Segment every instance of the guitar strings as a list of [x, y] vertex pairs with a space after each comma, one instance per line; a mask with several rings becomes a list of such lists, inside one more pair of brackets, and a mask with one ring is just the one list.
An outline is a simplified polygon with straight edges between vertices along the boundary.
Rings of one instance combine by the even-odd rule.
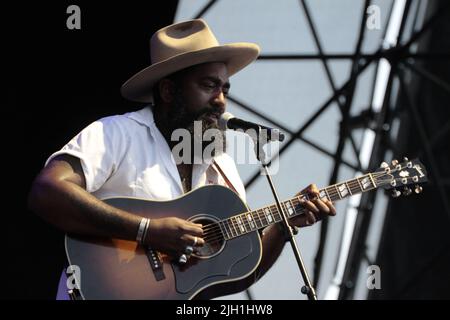
[[[218, 233], [214, 233], [209, 235], [213, 237], [206, 237], [204, 238], [207, 243], [211, 244], [215, 243], [219, 243], [225, 240], [222, 234], [222, 232]], [[270, 209], [271, 213], [274, 218], [274, 222], [279, 222], [282, 220], [281, 215], [278, 211], [272, 212], [272, 209]], [[237, 230], [233, 225], [234, 233], [238, 234], [235, 237], [234, 234], [231, 238], [237, 237], [241, 235], [245, 234], [251, 231], [255, 231], [257, 229], [255, 229], [248, 231], [244, 229], [246, 231], [240, 231], [243, 232], [239, 234], [236, 230]], [[303, 208], [299, 210], [304, 212], [305, 208], [304, 208]], [[229, 228], [231, 230], [232, 230], [230, 226]]]
[[[329, 197], [327, 196], [328, 199], [331, 200], [330, 198], [335, 198], [338, 200], [341, 198], [335, 188], [333, 188], [330, 190], [324, 191], [327, 189], [329, 189], [335, 185], [333, 185], [323, 189], [322, 190], [329, 195], [331, 194], [331, 196]], [[354, 181], [349, 181], [351, 182], [346, 184], [349, 185], [350, 192], [352, 195], [351, 188], [352, 190], [355, 186], [359, 187], [359, 183]], [[217, 229], [219, 227], [217, 223], [212, 223], [214, 224], [207, 225], [202, 229], [207, 232], [210, 227]], [[262, 209], [252, 211], [239, 214], [242, 215], [247, 214], [262, 210]], [[221, 221], [224, 221], [229, 220], [230, 218], [226, 219]], [[258, 218], [260, 218], [259, 212], [258, 214]], [[304, 196], [306, 195], [301, 195], [297, 197]], [[289, 199], [285, 202], [290, 201]], [[297, 198], [292, 198], [295, 199]]]
[[[231, 225], [233, 228], [231, 228], [228, 222], [231, 218], [216, 222], [212, 224], [206, 225], [205, 240], [209, 243], [215, 240], [220, 241], [224, 239], [223, 231], [221, 229], [219, 223], [223, 224], [226, 222], [230, 231], [233, 236], [228, 238], [236, 237], [263, 227], [264, 226], [262, 222], [261, 215], [258, 211], [263, 211], [260, 209], [252, 212], [248, 212], [238, 215], [251, 214], [254, 218], [254, 213], [256, 213], [262, 227], [258, 227], [255, 219], [253, 219], [256, 228], [251, 228], [251, 221], [247, 222], [246, 219], [239, 218], [241, 222], [238, 226], [241, 232], [237, 232], [237, 229], [234, 224], [235, 224], [231, 219]], [[276, 205], [272, 205], [267, 207], [270, 211], [273, 217], [275, 217], [275, 222], [281, 222], [281, 215], [278, 211]], [[352, 195], [351, 188], [360, 185], [356, 178], [352, 181], [341, 183], [342, 184], [346, 183]], [[341, 199], [341, 198], [335, 188], [330, 189], [327, 194], [332, 194], [332, 196], [326, 198], [331, 198], [336, 197], [336, 200]], [[300, 195], [289, 201], [296, 207], [301, 202], [296, 199], [306, 195]], [[374, 178], [379, 178], [380, 176], [387, 175], [385, 172], [372, 174]], [[301, 215], [305, 209], [305, 208], [301, 208], [295, 215]], [[286, 201], [281, 204], [286, 209]], [[333, 185], [321, 190], [329, 189], [335, 185]], [[271, 225], [269, 224], [266, 217], [266, 225]], [[273, 212], [273, 207], [275, 207], [275, 215]], [[233, 229], [236, 236], [232, 232]], [[225, 231], [226, 229], [225, 225], [224, 227]], [[246, 230], [249, 229], [250, 231]]]
[[[228, 225], [229, 230], [232, 235], [233, 236], [228, 238], [233, 238], [261, 228], [257, 226], [256, 221], [255, 224], [256, 228], [251, 228], [250, 223], [245, 223], [237, 228], [236, 228], [234, 224]], [[271, 223], [268, 221], [263, 212], [263, 216], [266, 221], [265, 225], [263, 224], [262, 219], [260, 213], [257, 212], [257, 214], [262, 226], [267, 226], [273, 223], [279, 222], [282, 220], [281, 213], [277, 209], [277, 208], [274, 204], [267, 208], [269, 209], [271, 214], [274, 219]], [[206, 242], [211, 243], [220, 242], [224, 240], [223, 233], [221, 230], [216, 230], [217, 232], [210, 232], [207, 236], [203, 237]], [[296, 209], [300, 205], [301, 205], [300, 201], [294, 199], [294, 201], [291, 201]], [[297, 210], [297, 215], [303, 213], [307, 208], [301, 208]], [[286, 203], [281, 203], [286, 210]], [[216, 228], [221, 228], [216, 222]], [[248, 228], [251, 231], [247, 231]], [[234, 230], [234, 235], [232, 231], [232, 230]]]
[[[249, 224], [244, 223], [244, 226], [240, 226], [242, 229], [237, 228], [232, 222], [231, 226], [227, 225], [232, 235], [233, 236], [229, 238], [233, 238], [250, 232], [246, 229], [250, 229], [250, 231], [255, 231], [255, 229], [250, 228]], [[221, 242], [224, 240], [223, 234], [221, 230], [215, 230], [219, 232], [211, 232], [204, 238], [206, 242], [212, 244], [212, 243]], [[267, 221], [266, 225], [279, 222], [283, 219], [275, 206], [271, 206], [267, 208], [269, 208], [270, 212], [274, 219], [272, 223], [269, 223], [267, 219], [265, 220]], [[302, 207], [297, 211], [296, 215], [303, 214], [306, 208]], [[296, 208], [296, 210], [301, 203], [297, 200], [296, 202], [295, 200], [291, 202], [293, 202]], [[283, 202], [283, 205], [286, 209], [286, 206]], [[262, 221], [261, 217], [258, 212], [259, 217]], [[215, 227], [220, 227], [218, 225]], [[234, 230], [234, 234], [233, 231], [231, 231]]]
[[[228, 227], [232, 236], [228, 238], [233, 238], [258, 229], [262, 228], [263, 226], [267, 226], [273, 223], [279, 223], [282, 219], [281, 213], [276, 209], [278, 209], [274, 204], [266, 208], [269, 209], [271, 214], [274, 219], [270, 223], [264, 213], [262, 215], [258, 212], [255, 211], [260, 221], [262, 227], [258, 227], [256, 222], [254, 222], [256, 228], [252, 228], [249, 223], [244, 223], [237, 229], [233, 222]], [[209, 233], [204, 238], [206, 242], [210, 243], [214, 241], [221, 241], [224, 239], [222, 230], [214, 230], [214, 231]], [[305, 207], [297, 208], [302, 205], [301, 202], [296, 199], [291, 201], [296, 209], [296, 215], [302, 214], [306, 209]], [[287, 209], [285, 203], [282, 204], [285, 210]], [[216, 229], [221, 227], [216, 223]], [[262, 218], [267, 221], [265, 223], [261, 222], [264, 220]], [[226, 220], [222, 220], [221, 222], [226, 222]], [[261, 209], [256, 211], [262, 211]], [[219, 231], [220, 232], [214, 232], [215, 231]], [[240, 230], [239, 232], [236, 230]], [[249, 229], [250, 231], [246, 230]]]
[[[225, 235], [220, 224], [222, 224], [228, 238], [233, 238], [262, 228], [262, 227], [282, 221], [281, 214], [278, 212], [276, 204], [264, 208], [269, 209], [270, 213], [275, 219], [271, 222], [269, 222], [262, 209], [246, 212], [233, 217], [209, 224], [204, 227], [204, 239], [207, 243], [211, 243], [223, 241], [225, 239]], [[354, 193], [354, 189], [356, 186], [358, 192], [363, 188], [359, 180], [363, 177], [359, 177], [346, 182], [344, 182], [330, 186], [320, 190], [321, 192], [324, 191], [328, 200], [336, 199], [337, 200], [341, 199], [342, 197], [336, 189], [337, 185], [346, 185], [350, 195]], [[299, 198], [307, 198], [306, 194], [300, 194], [300, 195], [291, 199], [281, 203], [284, 209], [288, 210], [286, 203], [290, 201], [295, 209], [295, 216], [302, 214], [307, 209], [303, 207], [298, 210], [298, 205], [301, 205]], [[384, 172], [372, 173], [372, 178], [379, 183], [381, 176], [391, 176], [391, 174]], [[237, 229], [232, 219], [236, 220], [239, 216], [238, 228]], [[251, 220], [241, 217], [241, 216], [250, 214]], [[260, 221], [261, 227], [258, 227], [257, 220], [254, 213]], [[225, 224], [226, 223], [230, 232], [227, 231]], [[266, 220], [265, 224], [263, 223], [262, 218]], [[251, 227], [253, 223], [255, 227]], [[260, 211], [262, 211], [262, 217], [260, 212]], [[227, 235], [230, 233], [231, 237]]]
[[[219, 223], [215, 223], [208, 225], [204, 228], [206, 236], [210, 234], [216, 235], [218, 232], [223, 233], [220, 227]], [[251, 227], [251, 221], [247, 222], [246, 219], [241, 218], [239, 225], [240, 227], [244, 226], [245, 230], [241, 232], [248, 231], [245, 229], [250, 229], [251, 232], [254, 228]], [[352, 194], [351, 190], [356, 186], [360, 187], [359, 186], [359, 182], [354, 180], [346, 183], [350, 190], [350, 194]], [[333, 188], [327, 192], [333, 195], [328, 198], [336, 197], [336, 199], [340, 199], [338, 192]], [[261, 215], [258, 211], [261, 210], [257, 210], [250, 213], [244, 213], [240, 215], [247, 214], [251, 214], [251, 216], [254, 216], [254, 213], [257, 213], [257, 216], [260, 221], [262, 226], [264, 226], [262, 222]], [[377, 179], [386, 173], [380, 173], [378, 174], [373, 174]], [[232, 220], [231, 221], [232, 225], [234, 228], [236, 234], [240, 234], [236, 230], [236, 229]], [[260, 227], [257, 226], [256, 219], [252, 219], [258, 230]], [[330, 186], [322, 190], [328, 189], [333, 186]], [[276, 215], [280, 215], [276, 210], [275, 213]], [[283, 203], [283, 205], [286, 209], [286, 203]], [[272, 206], [269, 207], [272, 214]], [[223, 220], [222, 223], [227, 222], [227, 220]], [[295, 198], [294, 197], [294, 201], [297, 202]], [[243, 219], [244, 223], [241, 223]], [[338, 197], [335, 196], [338, 195]], [[292, 201], [293, 200], [287, 200]]]

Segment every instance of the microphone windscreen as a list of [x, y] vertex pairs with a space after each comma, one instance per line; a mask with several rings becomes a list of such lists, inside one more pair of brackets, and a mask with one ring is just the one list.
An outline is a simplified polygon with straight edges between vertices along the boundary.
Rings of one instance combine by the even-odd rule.
[[226, 130], [228, 129], [227, 124], [227, 122], [235, 116], [228, 112], [224, 112], [220, 117], [218, 121], [218, 125], [221, 130]]

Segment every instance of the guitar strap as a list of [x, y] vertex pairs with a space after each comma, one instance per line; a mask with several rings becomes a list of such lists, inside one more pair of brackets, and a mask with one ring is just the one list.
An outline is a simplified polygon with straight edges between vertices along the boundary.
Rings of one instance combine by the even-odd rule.
[[[212, 165], [221, 175], [230, 188], [234, 191], [239, 195], [239, 194], [236, 189], [231, 182], [224, 173], [223, 171], [217, 163], [216, 161], [213, 161]], [[261, 271], [256, 271], [258, 272], [254, 272], [254, 278], [253, 282], [256, 282], [261, 276]], [[263, 229], [261, 229], [257, 232], [261, 235], [259, 236], [263, 236]]]
[[212, 166], [218, 171], [225, 181], [229, 188], [236, 192], [236, 194], [240, 194], [238, 192], [226, 175], [225, 175], [223, 171], [220, 167], [216, 161], [213, 161]]

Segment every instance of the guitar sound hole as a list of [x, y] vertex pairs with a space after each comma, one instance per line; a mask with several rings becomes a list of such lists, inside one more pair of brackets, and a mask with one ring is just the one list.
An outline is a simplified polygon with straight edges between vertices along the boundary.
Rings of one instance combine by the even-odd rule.
[[204, 230], [204, 234], [203, 239], [205, 240], [205, 244], [201, 247], [197, 247], [193, 255], [198, 258], [203, 259], [210, 258], [220, 253], [224, 246], [225, 242], [223, 235], [218, 224], [217, 223], [218, 219], [211, 217], [197, 217], [189, 220], [196, 223], [202, 223]]

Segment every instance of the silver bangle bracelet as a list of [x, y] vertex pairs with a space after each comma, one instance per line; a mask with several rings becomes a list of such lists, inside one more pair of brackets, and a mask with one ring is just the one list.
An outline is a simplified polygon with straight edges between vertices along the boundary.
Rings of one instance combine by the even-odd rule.
[[146, 223], [144, 231], [142, 238], [141, 244], [145, 245], [144, 244], [145, 240], [146, 240], [149, 227], [151, 219], [149, 218], [147, 218], [146, 221]]
[[145, 234], [146, 235], [150, 220], [147, 218], [142, 218], [140, 224], [139, 223], [139, 228], [137, 233], [136, 240], [138, 243], [142, 244], [145, 238]]

